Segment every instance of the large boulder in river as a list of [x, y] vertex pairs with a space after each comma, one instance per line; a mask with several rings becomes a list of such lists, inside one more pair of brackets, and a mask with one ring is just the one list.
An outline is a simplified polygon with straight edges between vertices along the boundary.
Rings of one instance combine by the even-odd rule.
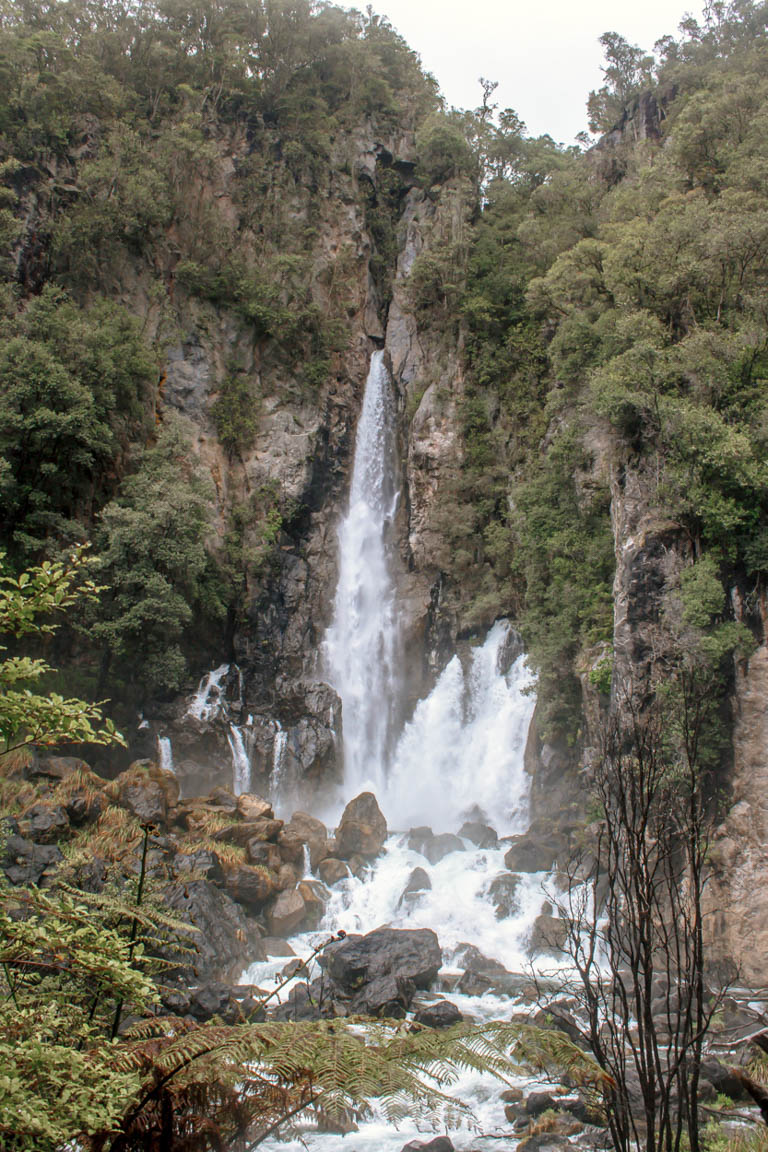
[[372, 792], [364, 792], [349, 802], [344, 810], [336, 835], [336, 853], [339, 858], [347, 860], [356, 855], [371, 859], [380, 853], [387, 837], [387, 823]]
[[353, 936], [327, 947], [320, 961], [324, 971], [310, 986], [299, 985], [291, 994], [288, 1001], [275, 1010], [276, 1017], [282, 1019], [315, 1019], [322, 1016], [361, 1015], [376, 1017], [404, 1018], [417, 988], [427, 989], [435, 977], [441, 964], [441, 952], [436, 935], [429, 929], [409, 930], [378, 929], [364, 936]]
[[433, 865], [437, 863], [452, 852], [465, 850], [464, 842], [460, 837], [452, 833], [435, 834], [429, 826], [420, 826], [409, 831], [407, 843], [408, 848], [421, 854]]
[[430, 929], [399, 930], [381, 927], [364, 936], [351, 936], [327, 951], [324, 966], [331, 979], [345, 991], [354, 992], [366, 983], [378, 977], [391, 974], [412, 981], [416, 988], [427, 989], [435, 978], [443, 960], [437, 935]]
[[289, 891], [284, 891], [279, 894], [270, 912], [268, 923], [270, 934], [276, 937], [281, 937], [290, 935], [297, 930], [305, 917], [306, 909], [304, 900], [301, 894], [296, 889]]
[[327, 856], [327, 850], [328, 832], [326, 826], [318, 819], [304, 812], [298, 811], [293, 813], [291, 819], [285, 826], [285, 833], [289, 836], [295, 836], [309, 847], [310, 867], [314, 870], [321, 860]]

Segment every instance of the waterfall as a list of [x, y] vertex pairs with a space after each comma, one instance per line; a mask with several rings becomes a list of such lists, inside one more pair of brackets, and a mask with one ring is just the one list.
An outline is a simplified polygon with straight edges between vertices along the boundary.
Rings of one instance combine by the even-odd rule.
[[221, 710], [224, 703], [222, 687], [222, 682], [231, 668], [229, 664], [222, 664], [217, 668], [207, 673], [201, 680], [196, 693], [188, 707], [186, 714], [206, 723], [214, 718]]
[[394, 396], [381, 351], [372, 356], [357, 433], [348, 512], [339, 529], [339, 577], [335, 598], [333, 620], [325, 639], [324, 652], [328, 678], [342, 700], [342, 711], [345, 784], [353, 794], [367, 787], [381, 794], [398, 711], [397, 632], [393, 585], [389, 564], [387, 531], [397, 506], [396, 465], [394, 426]]
[[508, 671], [503, 666], [509, 631], [508, 621], [497, 621], [482, 646], [475, 649], [466, 673], [457, 655], [448, 663], [430, 695], [419, 703], [412, 719], [403, 730], [381, 801], [390, 825], [402, 829], [424, 822], [439, 830], [456, 830], [475, 808], [501, 834], [524, 831], [527, 812], [527, 782], [522, 761], [535, 698], [526, 692], [533, 681], [521, 655]]
[[232, 757], [233, 769], [233, 791], [236, 796], [251, 791], [251, 763], [249, 751], [247, 745], [250, 733], [247, 728], [230, 725], [227, 737]]
[[159, 765], [163, 770], [174, 771], [173, 759], [171, 741], [169, 737], [158, 737], [157, 741], [158, 745], [158, 753]]
[[276, 729], [274, 739], [272, 755], [272, 766], [269, 781], [269, 795], [275, 809], [282, 799], [282, 790], [283, 782], [282, 777], [287, 741], [287, 734], [278, 720], [275, 720]]

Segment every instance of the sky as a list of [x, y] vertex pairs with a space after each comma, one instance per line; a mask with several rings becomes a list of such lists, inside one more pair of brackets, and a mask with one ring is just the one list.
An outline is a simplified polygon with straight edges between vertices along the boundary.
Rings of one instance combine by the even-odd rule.
[[[597, 38], [605, 31], [614, 31], [648, 51], [665, 34], [675, 35], [681, 18], [689, 11], [699, 18], [703, 0], [632, 0], [537, 0], [378, 0], [372, 4], [375, 12], [386, 16], [436, 78], [450, 106], [475, 108], [480, 102], [479, 76], [499, 82], [494, 98], [501, 108], [512, 107], [527, 125], [532, 136], [548, 132], [557, 142], [572, 143], [576, 134], [587, 128], [586, 101], [590, 90], [601, 86], [602, 50]], [[359, 0], [355, 6], [364, 10], [365, 3]]]

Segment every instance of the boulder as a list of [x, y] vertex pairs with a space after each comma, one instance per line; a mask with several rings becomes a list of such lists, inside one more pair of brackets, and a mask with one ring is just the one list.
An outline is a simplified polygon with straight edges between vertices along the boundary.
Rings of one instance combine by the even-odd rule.
[[459, 836], [467, 839], [481, 849], [489, 849], [496, 848], [498, 844], [498, 836], [495, 830], [491, 827], [478, 821], [466, 821], [459, 830]]
[[278, 874], [282, 861], [279, 849], [276, 844], [254, 838], [247, 841], [247, 847], [248, 860], [251, 864], [267, 868]]
[[534, 1117], [538, 1116], [546, 1111], [559, 1109], [559, 1104], [557, 1098], [547, 1091], [533, 1091], [527, 1097], [525, 1101], [525, 1111], [527, 1115]]
[[387, 823], [372, 792], [364, 792], [354, 799], [346, 806], [336, 833], [337, 846], [336, 850], [340, 859], [348, 859], [356, 854], [367, 859], [376, 857], [381, 851], [387, 836]]
[[399, 930], [382, 927], [364, 936], [349, 937], [325, 953], [325, 968], [331, 979], [344, 990], [352, 993], [367, 982], [382, 976], [393, 974], [400, 978], [411, 980], [417, 988], [427, 989], [435, 978], [442, 962], [442, 955], [436, 934], [430, 929]]
[[281, 890], [294, 890], [303, 871], [299, 868], [287, 863], [282, 863], [277, 873], [278, 879], [278, 885]]
[[457, 986], [457, 990], [464, 994], [474, 996], [483, 995], [490, 990], [504, 990], [506, 979], [510, 975], [505, 967], [495, 959], [486, 957], [474, 945], [463, 945], [459, 954], [460, 962], [464, 965], [464, 970]]
[[546, 821], [534, 822], [525, 834], [510, 838], [510, 846], [504, 857], [505, 866], [512, 872], [527, 872], [550, 871], [557, 863], [567, 859], [569, 852], [568, 836], [564, 830]]
[[297, 837], [308, 846], [310, 857], [310, 867], [314, 870], [318, 863], [327, 856], [327, 846], [328, 834], [327, 829], [321, 821], [304, 812], [297, 811], [292, 816], [285, 828], [286, 833]]
[[413, 902], [422, 892], [431, 890], [432, 886], [430, 878], [426, 871], [422, 867], [417, 867], [412, 871], [408, 881], [398, 902], [398, 908], [404, 903], [408, 904]]
[[446, 1000], [440, 1000], [435, 1003], [420, 1009], [415, 1014], [414, 1019], [417, 1023], [434, 1028], [446, 1028], [462, 1021], [463, 1015], [455, 1004]]
[[344, 862], [334, 858], [328, 858], [323, 860], [318, 864], [317, 873], [324, 884], [331, 886], [348, 877], [350, 873], [348, 865]]
[[519, 1142], [517, 1146], [517, 1152], [565, 1152], [573, 1147], [570, 1142], [565, 1136], [550, 1132], [532, 1134]]
[[37, 844], [14, 833], [6, 836], [4, 844], [0, 840], [0, 851], [4, 852], [0, 860], [0, 866], [11, 884], [18, 885], [40, 884], [46, 873], [54, 870], [57, 864], [63, 860], [63, 856], [58, 846]]
[[276, 841], [283, 826], [283, 822], [279, 820], [260, 819], [252, 822], [235, 822], [214, 833], [212, 838], [219, 842], [242, 846], [247, 845], [249, 841], [256, 840], [265, 842]]
[[488, 890], [489, 901], [494, 905], [496, 918], [502, 919], [519, 915], [521, 908], [518, 892], [522, 877], [518, 874], [507, 872], [503, 872], [494, 877]]
[[271, 899], [275, 896], [279, 889], [278, 879], [276, 875], [265, 868], [248, 865], [240, 865], [226, 873], [224, 885], [227, 892], [235, 901], [252, 909], [260, 909]]
[[454, 1152], [454, 1146], [451, 1140], [446, 1136], [439, 1136], [427, 1142], [415, 1141], [411, 1141], [402, 1148], [401, 1152]]
[[289, 833], [284, 827], [278, 835], [277, 842], [281, 856], [284, 862], [292, 864], [298, 864], [303, 870], [304, 854], [304, 847], [305, 843], [299, 836], [294, 833]]
[[68, 818], [71, 824], [77, 827], [97, 820], [107, 805], [107, 800], [102, 793], [83, 788], [70, 792], [63, 804]]
[[438, 863], [448, 855], [454, 852], [466, 850], [463, 840], [457, 835], [452, 833], [442, 833], [434, 836], [431, 841], [427, 843], [425, 853], [428, 860], [433, 865]]
[[326, 903], [330, 898], [330, 893], [320, 881], [305, 880], [298, 883], [297, 890], [304, 902], [305, 908], [305, 919], [308, 928], [312, 929], [317, 927], [324, 916]]
[[220, 884], [225, 881], [225, 874], [219, 858], [216, 853], [205, 849], [200, 849], [192, 853], [179, 853], [174, 856], [172, 864], [176, 874], [180, 876], [196, 873], [213, 883]]
[[177, 803], [179, 792], [179, 783], [173, 773], [157, 766], [153, 761], [145, 760], [135, 762], [115, 780], [118, 803], [129, 810], [143, 824], [154, 825], [163, 824], [167, 818], [169, 808]]
[[25, 810], [19, 821], [19, 828], [22, 834], [32, 840], [39, 843], [49, 843], [58, 839], [69, 830], [70, 823], [64, 808], [60, 805], [38, 802]]
[[28, 779], [48, 779], [54, 781], [60, 781], [79, 771], [91, 773], [90, 766], [82, 759], [75, 757], [60, 756], [43, 758], [33, 762], [25, 769], [24, 774]]
[[291, 957], [295, 956], [294, 950], [286, 940], [276, 937], [268, 936], [263, 938], [261, 942], [263, 953], [265, 957]]
[[274, 813], [270, 802], [255, 794], [249, 793], [242, 793], [236, 800], [236, 810], [239, 816], [246, 822], [252, 822], [262, 819], [274, 820]]
[[206, 799], [209, 805], [226, 811], [233, 814], [237, 812], [238, 808], [238, 799], [231, 791], [220, 786], [216, 786], [211, 790]]
[[167, 906], [187, 919], [200, 930], [190, 938], [189, 943], [197, 953], [191, 957], [185, 952], [179, 953], [177, 959], [181, 975], [186, 982], [229, 981], [236, 978], [251, 961], [252, 954], [259, 950], [252, 926], [247, 919], [241, 906], [233, 901], [224, 891], [203, 879], [195, 880], [184, 877], [166, 891], [164, 899]]
[[424, 826], [410, 830], [407, 843], [408, 848], [421, 854], [433, 865], [437, 863], [449, 854], [455, 851], [465, 851], [464, 841], [458, 836], [452, 833], [434, 834], [431, 828]]
[[304, 919], [305, 913], [305, 903], [300, 893], [295, 890], [281, 891], [270, 911], [268, 918], [269, 931], [272, 936], [287, 936], [296, 931]]
[[357, 1014], [375, 1017], [404, 1018], [418, 986], [425, 989], [434, 978], [442, 960], [436, 935], [428, 929], [411, 930], [378, 929], [365, 936], [353, 936], [329, 945], [319, 959], [324, 973], [310, 985], [301, 984], [293, 989], [287, 1002], [273, 1011], [277, 1019], [312, 1019]]
[[568, 924], [566, 920], [553, 917], [552, 915], [542, 914], [535, 919], [527, 948], [528, 954], [532, 956], [547, 954], [555, 956], [562, 954], [566, 945], [568, 933]]
[[229, 987], [223, 983], [214, 982], [202, 986], [191, 994], [189, 1012], [197, 1020], [201, 1022], [209, 1020], [215, 1016], [223, 1016], [229, 1006], [231, 997]]

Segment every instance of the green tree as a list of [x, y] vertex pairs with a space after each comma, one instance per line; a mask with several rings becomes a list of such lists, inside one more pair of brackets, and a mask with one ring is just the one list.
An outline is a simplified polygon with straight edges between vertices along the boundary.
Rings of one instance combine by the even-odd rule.
[[186, 672], [186, 662], [180, 642], [196, 608], [214, 612], [222, 610], [215, 594], [211, 594], [211, 562], [205, 547], [213, 498], [212, 484], [196, 463], [180, 418], [168, 412], [154, 444], [141, 452], [135, 472], [124, 480], [115, 499], [102, 511], [96, 536], [99, 573], [110, 586], [101, 604], [92, 633], [106, 645], [102, 679], [114, 657], [119, 671], [140, 694], [177, 690]]
[[[34, 685], [53, 671], [45, 660], [24, 655], [3, 655], [0, 665], [0, 735], [5, 753], [28, 744], [54, 746], [64, 743], [91, 743], [106, 744], [123, 741], [109, 720], [103, 721], [100, 707], [78, 699], [65, 698], [55, 693], [43, 694], [32, 691]], [[0, 552], [0, 635], [19, 641], [29, 636], [44, 637], [54, 632], [59, 625], [51, 617], [83, 599], [95, 599], [101, 590], [86, 576], [90, 561], [83, 549], [77, 549], [66, 562], [48, 562], [14, 576], [7, 572]], [[0, 645], [0, 655], [8, 652], [8, 645]]]

